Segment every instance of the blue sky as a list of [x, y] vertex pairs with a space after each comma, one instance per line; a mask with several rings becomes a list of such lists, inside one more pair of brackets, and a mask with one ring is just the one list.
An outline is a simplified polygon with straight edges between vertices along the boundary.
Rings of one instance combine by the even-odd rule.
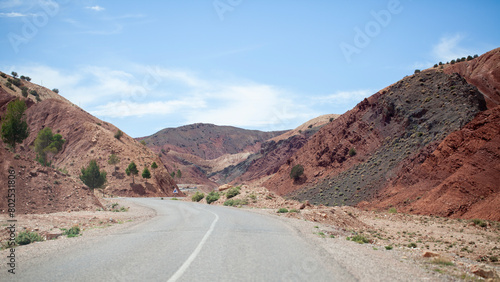
[[61, 95], [98, 117], [117, 126], [133, 137], [149, 135], [163, 128], [201, 122], [263, 130], [291, 129], [310, 119], [323, 114], [344, 113], [364, 98], [410, 74], [417, 68], [431, 67], [435, 63], [469, 55], [481, 54], [500, 46], [500, 1], [429, 1], [393, 0], [385, 1], [223, 0], [181, 1], [6, 0], [0, 2], [0, 70], [9, 73], [14, 70], [49, 88], [58, 88]]

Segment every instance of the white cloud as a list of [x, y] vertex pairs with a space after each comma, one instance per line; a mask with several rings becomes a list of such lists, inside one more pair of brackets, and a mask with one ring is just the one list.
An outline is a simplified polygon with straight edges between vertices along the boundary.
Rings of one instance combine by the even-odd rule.
[[465, 37], [460, 34], [456, 34], [452, 36], [444, 36], [440, 39], [439, 43], [434, 46], [432, 52], [436, 59], [443, 62], [450, 61], [454, 59], [463, 57], [471, 54], [472, 52], [469, 50], [460, 46], [459, 45]]
[[339, 91], [333, 94], [328, 95], [316, 98], [314, 99], [321, 103], [333, 103], [337, 104], [341, 103], [359, 102], [368, 97], [372, 95], [374, 92], [370, 90], [365, 89], [365, 90], [343, 91]]
[[100, 6], [96, 5], [97, 6], [90, 6], [85, 8], [92, 10], [93, 10], [98, 12], [103, 11], [106, 9]]
[[24, 17], [32, 15], [30, 14], [26, 14], [14, 12], [9, 12], [11, 13], [0, 13], [0, 17], [11, 17], [9, 18], [18, 17]]
[[124, 71], [95, 66], [79, 67], [77, 71], [72, 72], [41, 66], [15, 67], [18, 73], [30, 76], [33, 82], [42, 84], [50, 89], [58, 88], [63, 96], [93, 114], [101, 118], [151, 118], [160, 116], [164, 120], [176, 120], [179, 125], [200, 122], [228, 125], [268, 130], [292, 128], [308, 119], [319, 115], [302, 102], [292, 93], [274, 86], [247, 81], [243, 82], [204, 79], [188, 71], [136, 65], [128, 68]]

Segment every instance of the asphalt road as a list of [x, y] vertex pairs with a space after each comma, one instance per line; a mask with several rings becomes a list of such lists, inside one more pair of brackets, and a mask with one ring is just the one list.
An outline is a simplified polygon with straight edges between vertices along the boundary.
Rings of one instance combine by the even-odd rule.
[[238, 209], [177, 201], [150, 199], [130, 199], [130, 201], [153, 208], [157, 211], [158, 215], [152, 219], [92, 242], [82, 242], [46, 257], [33, 259], [24, 263], [19, 261], [15, 281], [351, 281], [356, 279], [331, 259], [325, 260], [320, 250], [303, 239], [290, 227], [278, 219]]

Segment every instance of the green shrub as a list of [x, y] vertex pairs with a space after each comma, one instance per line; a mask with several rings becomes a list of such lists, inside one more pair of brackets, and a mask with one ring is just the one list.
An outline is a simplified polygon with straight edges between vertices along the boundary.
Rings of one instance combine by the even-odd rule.
[[170, 199], [176, 201], [179, 200], [178, 198], [174, 197]]
[[16, 244], [19, 245], [25, 245], [38, 241], [43, 241], [43, 239], [38, 233], [34, 232], [26, 231], [21, 231], [23, 232], [19, 232], [15, 240]]
[[388, 212], [391, 213], [397, 213], [397, 209], [394, 207], [390, 207], [392, 208], [389, 208]]
[[356, 242], [360, 244], [369, 243], [369, 240], [365, 237], [361, 235], [356, 235], [352, 237], [351, 236], [351, 241]]
[[354, 156], [358, 153], [356, 152], [355, 148], [351, 148], [349, 151], [349, 156], [353, 157]]
[[65, 235], [69, 238], [78, 236], [80, 234], [80, 230], [79, 226], [76, 226], [76, 225], [72, 227], [71, 228], [66, 230], [64, 229], [63, 235]]
[[414, 73], [416, 74], [421, 72], [420, 69], [415, 69]]
[[290, 211], [286, 208], [281, 208], [276, 212], [279, 213], [287, 213]]
[[123, 132], [120, 130], [119, 130], [115, 133], [114, 137], [119, 140], [121, 140], [119, 139], [123, 136]]
[[288, 212], [293, 213], [299, 213], [300, 211], [296, 209], [292, 209]]
[[226, 195], [227, 199], [233, 198], [234, 197], [238, 195], [239, 193], [240, 195], [240, 190], [241, 186], [235, 186], [237, 187], [233, 187], [227, 190]]
[[192, 201], [194, 202], [198, 202], [202, 200], [205, 196], [204, 193], [198, 191], [198, 192], [195, 193], [191, 198]]
[[229, 199], [224, 202], [224, 206], [240, 206], [247, 205], [248, 203], [248, 201], [244, 199]]
[[454, 64], [457, 62], [455, 60], [450, 60], [452, 61], [449, 63]]
[[386, 248], [384, 249], [388, 250], [392, 250], [393, 248], [393, 246], [389, 245], [384, 247]]
[[211, 203], [216, 201], [220, 198], [220, 194], [217, 192], [213, 191], [211, 192], [206, 196], [206, 200], [208, 204], [212, 204]]
[[484, 227], [482, 228], [487, 227], [487, 222], [484, 221], [479, 219], [473, 219], [472, 222], [477, 226]]
[[303, 174], [304, 170], [303, 166], [299, 164], [296, 164], [292, 169], [290, 173], [290, 178], [294, 179], [295, 180], [299, 179]]
[[411, 248], [417, 248], [417, 244], [413, 242], [412, 242], [408, 244], [408, 247]]

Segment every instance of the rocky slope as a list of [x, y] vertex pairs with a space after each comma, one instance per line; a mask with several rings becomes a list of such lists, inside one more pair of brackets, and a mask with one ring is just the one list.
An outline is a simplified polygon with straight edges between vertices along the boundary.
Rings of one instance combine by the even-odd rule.
[[[72, 185], [72, 188], [85, 186], [78, 178], [81, 168], [88, 165], [89, 161], [93, 159], [97, 160], [98, 165], [107, 172], [107, 182], [104, 192], [109, 195], [126, 196], [167, 196], [172, 195], [176, 185], [158, 156], [143, 145], [125, 134], [119, 139], [113, 137], [119, 128], [98, 119], [85, 112], [50, 90], [36, 86], [38, 97], [34, 102], [31, 94], [26, 98], [22, 98], [20, 87], [12, 86], [15, 91], [6, 88], [3, 83], [0, 92], [1, 102], [0, 107], [3, 113], [8, 102], [17, 98], [25, 99], [28, 107], [26, 113], [27, 121], [30, 131], [29, 137], [19, 146], [17, 151], [18, 157], [29, 163], [25, 169], [36, 169], [30, 176], [35, 177], [45, 174], [42, 172], [36, 172], [36, 170], [47, 171], [54, 170], [50, 168], [42, 168], [35, 162], [34, 141], [42, 128], [50, 127], [54, 133], [60, 133], [66, 141], [58, 154], [51, 156], [52, 166], [61, 174], [79, 185]], [[135, 184], [132, 184], [132, 179], [126, 176], [124, 170], [131, 161], [135, 162], [141, 173], [144, 166], [150, 166], [154, 160], [159, 166], [153, 173], [152, 177], [147, 183], [139, 176], [135, 178]], [[117, 167], [107, 164], [108, 158], [113, 152], [121, 159]], [[32, 90], [33, 84], [22, 80], [23, 85]], [[56, 191], [52, 191], [51, 197], [55, 199], [61, 195]], [[56, 210], [63, 210], [67, 208], [63, 205], [56, 205]], [[45, 200], [41, 200], [35, 205], [40, 206], [46, 205]], [[5, 80], [12, 77], [8, 76], [0, 80]], [[32, 211], [36, 211], [35, 207]]]
[[386, 209], [393, 206], [403, 212], [413, 212], [419, 214], [431, 214], [441, 216], [465, 218], [479, 218], [500, 221], [500, 151], [500, 106], [481, 113], [461, 130], [452, 133], [446, 137], [432, 153], [424, 152], [407, 161], [395, 179], [388, 184], [377, 198], [369, 203], [363, 203], [359, 206], [367, 208], [378, 208]]
[[[353, 205], [372, 198], [386, 185], [388, 179], [395, 176], [407, 159], [413, 158], [431, 147], [435, 147], [451, 132], [458, 130], [472, 120], [475, 115], [486, 108], [484, 98], [476, 89], [457, 74], [449, 75], [437, 70], [429, 70], [405, 78], [397, 83], [359, 103], [356, 107], [324, 127], [292, 157], [279, 170], [274, 177], [264, 183], [267, 188], [300, 200], [308, 199], [317, 204], [321, 203], [331, 205]], [[304, 168], [304, 174], [300, 179], [292, 180], [289, 175], [292, 167], [300, 163]]]
[[456, 72], [466, 79], [468, 83], [475, 85], [484, 96], [487, 103], [488, 108], [492, 108], [500, 105], [500, 48], [497, 48], [480, 56], [480, 57], [470, 61], [460, 62], [452, 65], [448, 64], [444, 69], [445, 73], [451, 74]]

